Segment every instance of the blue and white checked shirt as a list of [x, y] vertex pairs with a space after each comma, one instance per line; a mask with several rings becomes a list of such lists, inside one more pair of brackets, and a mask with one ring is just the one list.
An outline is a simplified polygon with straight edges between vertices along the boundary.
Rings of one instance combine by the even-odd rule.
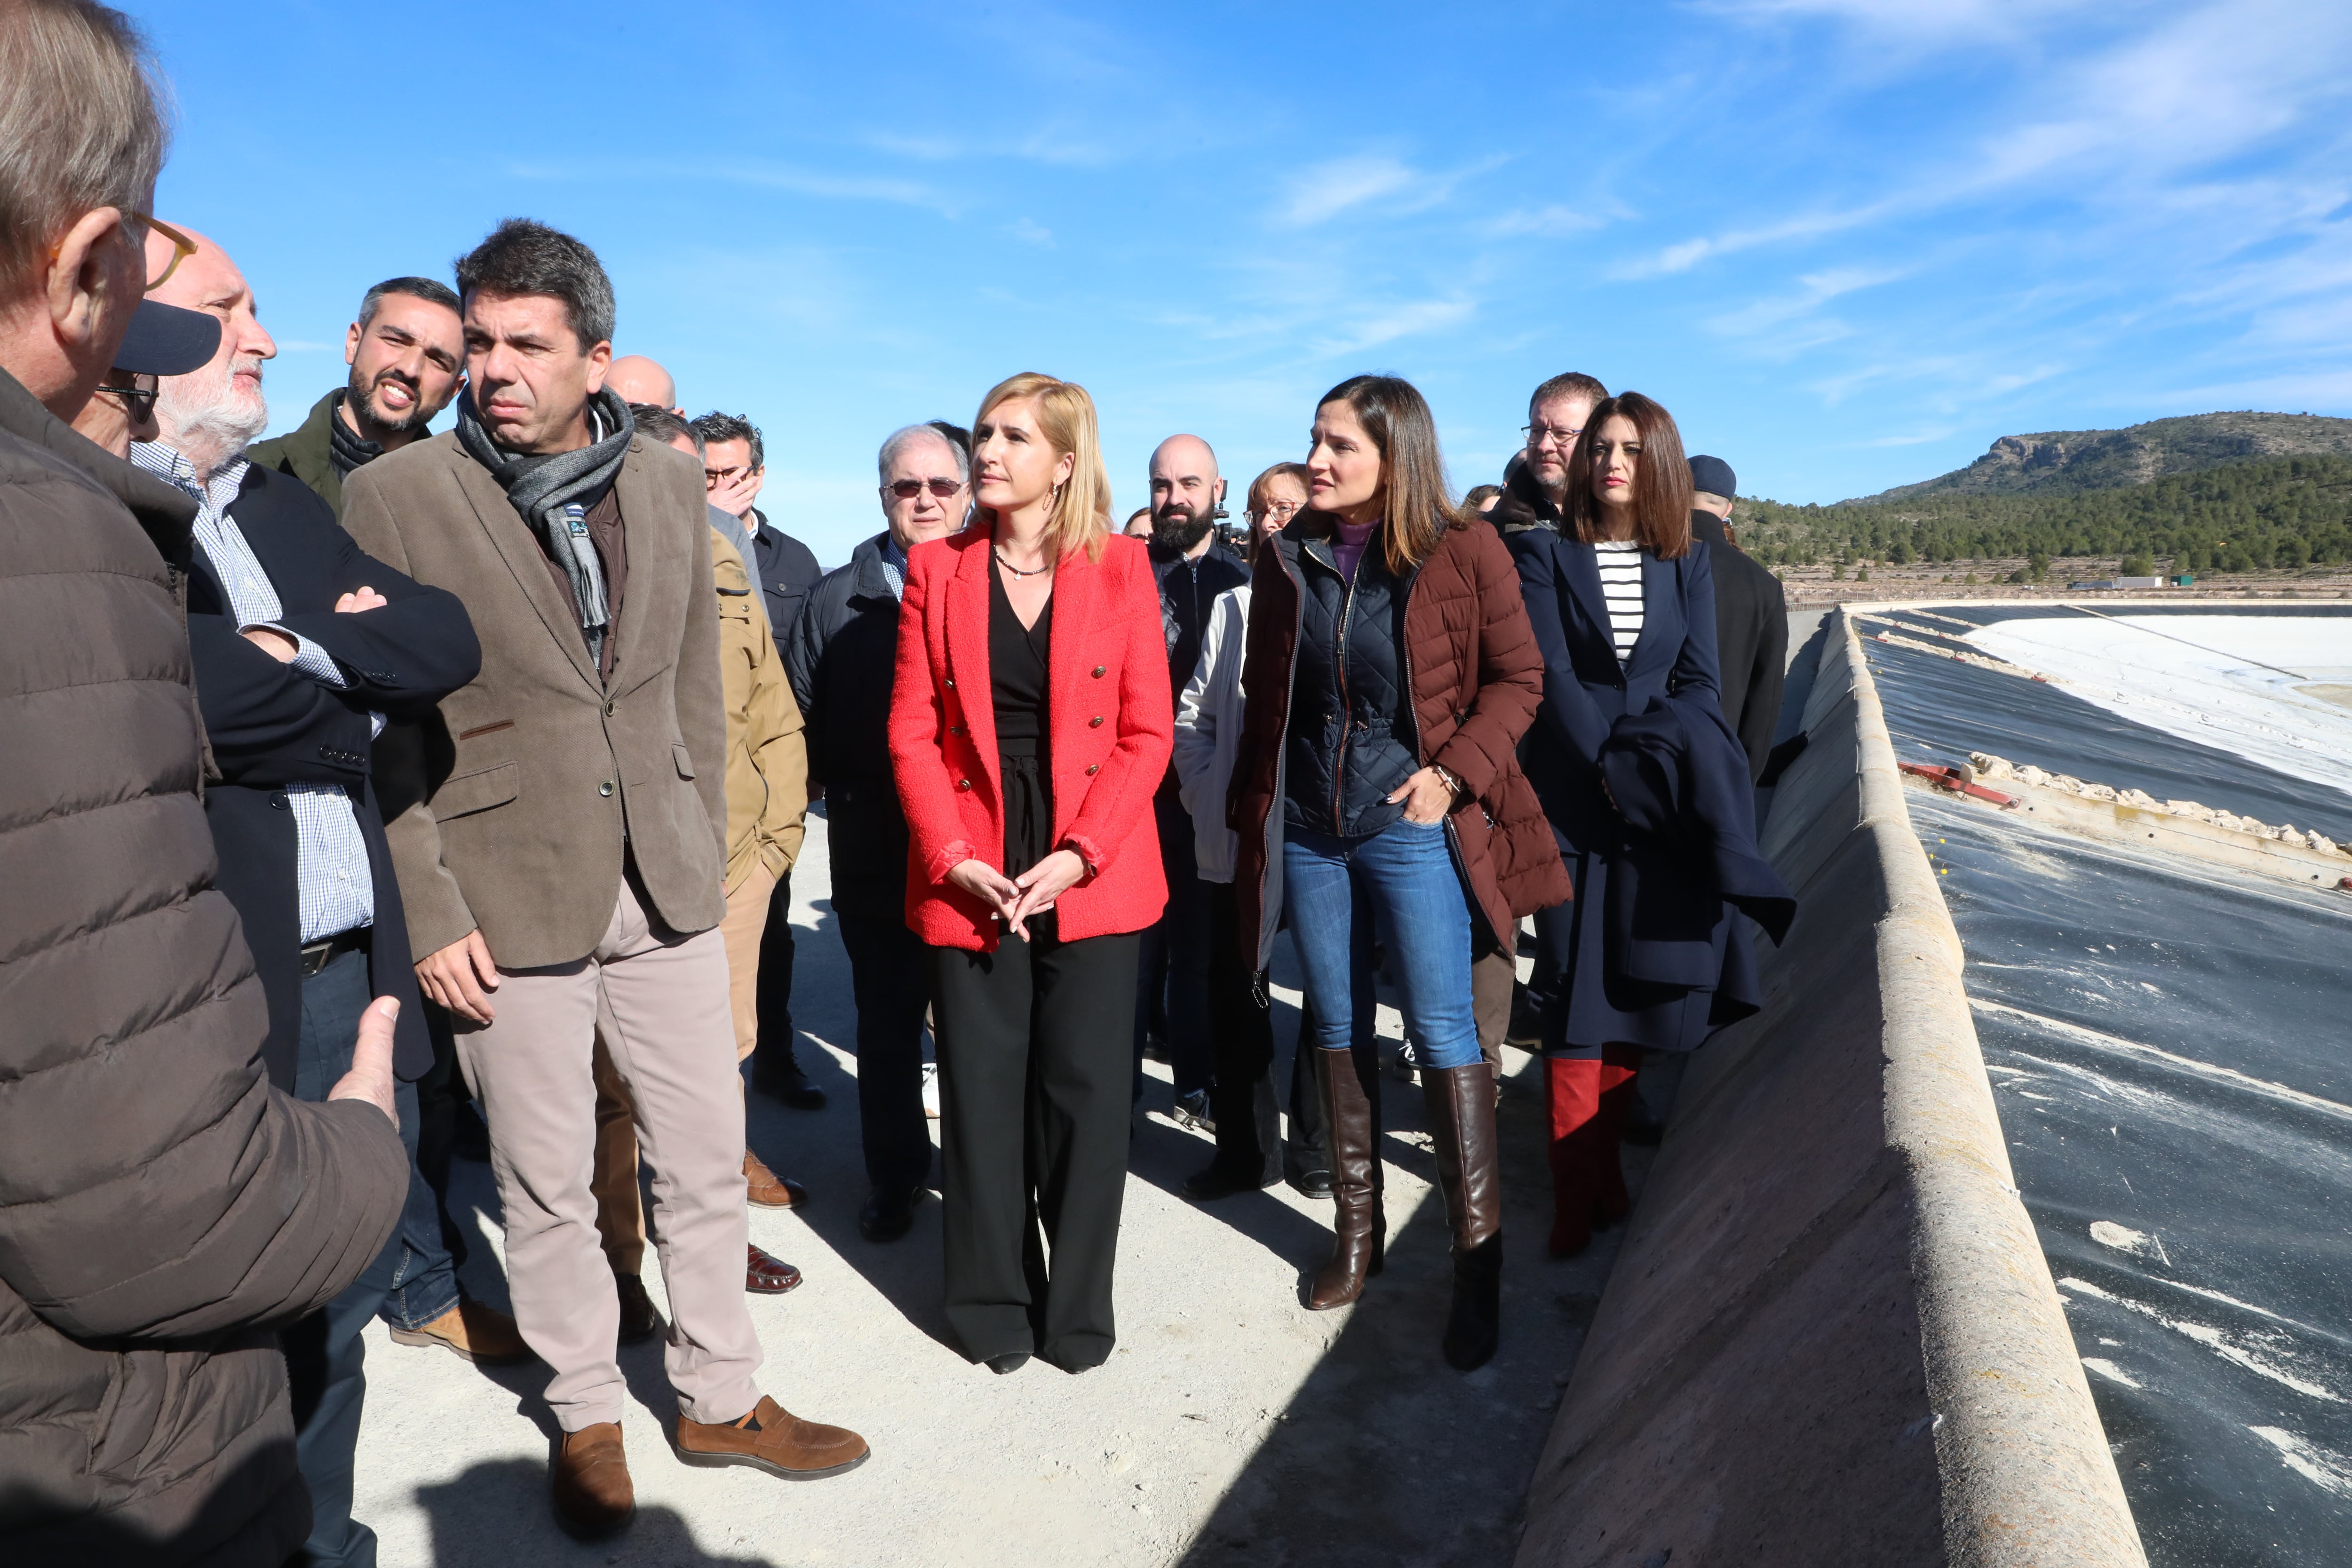
[[[249, 464], [240, 457], [215, 470], [208, 483], [200, 482], [186, 458], [162, 443], [134, 443], [131, 453], [133, 464], [179, 488], [198, 504], [194, 533], [225, 591], [241, 630], [260, 627], [280, 631], [299, 644], [293, 668], [331, 689], [346, 689], [352, 684], [326, 649], [277, 624], [284, 610], [279, 595], [227, 510], [238, 494]], [[293, 785], [284, 789], [298, 829], [298, 878], [301, 941], [308, 943], [372, 924], [373, 913], [372, 871], [351, 796], [341, 785]], [[373, 732], [380, 732], [384, 720], [372, 714]]]

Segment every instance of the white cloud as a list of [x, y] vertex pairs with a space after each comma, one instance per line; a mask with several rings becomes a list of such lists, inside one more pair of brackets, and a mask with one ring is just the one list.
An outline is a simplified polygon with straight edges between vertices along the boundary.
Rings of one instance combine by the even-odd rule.
[[1517, 209], [1502, 215], [1486, 224], [1480, 232], [1495, 239], [1525, 237], [1558, 237], [1586, 232], [1603, 226], [1606, 219], [1554, 204], [1537, 208]]
[[1367, 154], [1327, 161], [1305, 171], [1291, 182], [1287, 194], [1272, 216], [1277, 226], [1310, 227], [1357, 209], [1376, 205], [1380, 216], [1392, 217], [1423, 211], [1447, 201], [1463, 182], [1499, 166], [1506, 159], [1492, 156], [1447, 174], [1423, 173], [1391, 155]]
[[1014, 238], [1029, 244], [1047, 248], [1054, 248], [1055, 241], [1052, 230], [1035, 223], [1025, 216], [1005, 227], [1005, 232]]

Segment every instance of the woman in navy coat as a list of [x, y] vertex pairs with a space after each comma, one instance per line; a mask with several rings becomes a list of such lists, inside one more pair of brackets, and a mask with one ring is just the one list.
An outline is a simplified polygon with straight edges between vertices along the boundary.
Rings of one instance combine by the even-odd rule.
[[1546, 661], [1545, 698], [1528, 742], [1527, 766], [1576, 886], [1570, 919], [1554, 923], [1567, 951], [1551, 954], [1565, 980], [1544, 1026], [1556, 1212], [1550, 1249], [1566, 1257], [1587, 1246], [1592, 1226], [1620, 1218], [1630, 1207], [1618, 1155], [1619, 1134], [1642, 1050], [1691, 1051], [1716, 1027], [1758, 1010], [1754, 963], [1734, 928], [1733, 906], [1748, 910], [1779, 939], [1793, 905], [1780, 880], [1757, 856], [1745, 755], [1721, 717], [1713, 584], [1707, 551], [1692, 547], [1689, 469], [1674, 420], [1655, 401], [1630, 392], [1596, 405], [1571, 458], [1568, 516], [1561, 531], [1527, 530], [1512, 538], [1532, 627]]

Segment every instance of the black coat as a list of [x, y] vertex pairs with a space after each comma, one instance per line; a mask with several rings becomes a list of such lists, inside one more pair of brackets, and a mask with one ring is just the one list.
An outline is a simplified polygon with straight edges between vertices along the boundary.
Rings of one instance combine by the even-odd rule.
[[741, 520], [751, 533], [756, 561], [751, 564], [762, 585], [764, 606], [780, 657], [788, 658], [792, 633], [814, 588], [824, 574], [814, 554], [804, 543], [782, 531], [754, 508]]
[[900, 607], [885, 574], [881, 534], [858, 545], [848, 564], [824, 576], [807, 595], [786, 649], [786, 671], [803, 716], [811, 784], [825, 790], [833, 901], [844, 912], [895, 921], [904, 920], [908, 834], [894, 778], [887, 738]]
[[1155, 542], [1149, 548], [1161, 605], [1164, 637], [1168, 647], [1171, 693], [1180, 695], [1195, 672], [1212, 609], [1219, 595], [1250, 582], [1249, 567], [1223, 542], [1213, 542], [1202, 554], [1191, 561]]
[[1788, 625], [1783, 588], [1774, 574], [1730, 543], [1722, 521], [1710, 512], [1693, 510], [1692, 532], [1706, 542], [1715, 581], [1718, 657], [1721, 668], [1721, 708], [1748, 756], [1751, 784], [1761, 777], [1776, 732], [1785, 678]]
[[1405, 664], [1405, 617], [1413, 577], [1399, 579], [1387, 571], [1377, 531], [1360, 561], [1352, 586], [1339, 572], [1330, 538], [1307, 536], [1294, 526], [1269, 541], [1279, 564], [1298, 584], [1300, 611], [1284, 756], [1286, 824], [1349, 837], [1381, 832], [1402, 816], [1403, 807], [1386, 799], [1419, 769], [1419, 731], [1410, 698]]
[[[188, 624], [199, 702], [222, 780], [205, 792], [205, 808], [220, 861], [218, 886], [239, 912], [268, 1004], [269, 1030], [261, 1053], [274, 1084], [293, 1086], [300, 1014], [298, 830], [283, 786], [295, 783], [342, 785], [351, 791], [373, 881], [371, 988], [402, 1002], [395, 1035], [395, 1073], [413, 1080], [433, 1064], [404, 916], [370, 771], [372, 710], [393, 719], [419, 716], [478, 673], [479, 647], [463, 603], [446, 590], [421, 585], [361, 551], [323, 500], [290, 475], [255, 464], [228, 511], [279, 595], [281, 625], [328, 649], [354, 683], [348, 691], [333, 691], [245, 640], [209, 560], [198, 550], [190, 581]], [[391, 603], [358, 615], [333, 612], [341, 594], [369, 585]]]

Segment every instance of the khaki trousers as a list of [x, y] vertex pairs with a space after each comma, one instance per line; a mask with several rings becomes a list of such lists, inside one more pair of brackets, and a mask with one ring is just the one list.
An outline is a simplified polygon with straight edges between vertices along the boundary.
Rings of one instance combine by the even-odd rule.
[[1491, 952], [1475, 960], [1472, 967], [1474, 1018], [1482, 1054], [1498, 1081], [1503, 1072], [1501, 1047], [1508, 1028], [1514, 987], [1517, 977], [1515, 955]]
[[665, 1367], [686, 1415], [702, 1423], [736, 1421], [756, 1405], [762, 1353], [744, 1300], [743, 1272], [747, 1244], [740, 1080], [727, 1047], [730, 1030], [724, 940], [717, 930], [685, 938], [653, 927], [625, 877], [605, 934], [585, 960], [548, 969], [501, 971], [493, 1024], [457, 1036], [462, 1068], [491, 1128], [492, 1165], [504, 1211], [507, 1262], [516, 1322], [528, 1343], [554, 1372], [545, 1395], [564, 1431], [621, 1418], [625, 1384], [614, 1356], [620, 1313], [611, 1272], [599, 1250], [590, 1180], [598, 1128], [593, 1059], [601, 1037], [612, 1078], [627, 1099], [653, 1167], [656, 1243], [671, 1309]]
[[[594, 1057], [594, 1081], [597, 1093], [595, 1158], [590, 1184], [596, 1201], [597, 1228], [609, 1264], [616, 1273], [640, 1274], [646, 1238], [638, 1172], [637, 1142], [630, 1107], [600, 1032]], [[761, 865], [756, 863], [741, 883], [727, 896], [727, 912], [719, 928], [729, 967], [729, 997], [739, 1063], [751, 1056], [757, 1045], [757, 974], [761, 934], [776, 878]]]

